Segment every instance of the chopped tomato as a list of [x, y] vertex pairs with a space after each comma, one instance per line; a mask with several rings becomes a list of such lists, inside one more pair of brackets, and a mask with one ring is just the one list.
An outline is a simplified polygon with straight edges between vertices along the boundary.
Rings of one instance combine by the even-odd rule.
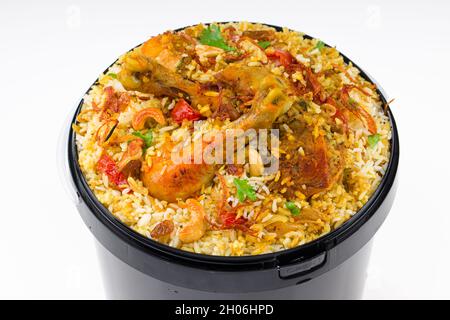
[[251, 222], [242, 217], [236, 219], [236, 213], [235, 213], [231, 211], [223, 211], [219, 213], [218, 220], [218, 224], [212, 226], [219, 230], [232, 229], [237, 229], [242, 231], [250, 235], [255, 235], [255, 231], [251, 229], [250, 230]]
[[187, 103], [184, 99], [180, 99], [172, 110], [171, 115], [174, 121], [178, 123], [182, 123], [184, 119], [185, 120], [193, 121], [201, 119], [201, 114], [190, 106], [188, 102]]
[[222, 229], [227, 229], [235, 227], [239, 225], [243, 225], [246, 224], [247, 220], [241, 217], [237, 219], [236, 220], [236, 215], [234, 212], [222, 211], [219, 215], [220, 224]]
[[126, 185], [127, 181], [125, 177], [119, 170], [117, 165], [113, 159], [108, 155], [107, 154], [103, 154], [100, 158], [97, 164], [97, 170], [102, 173], [104, 173], [108, 176], [109, 180], [110, 181], [117, 186]]
[[268, 58], [272, 60], [277, 62], [285, 67], [287, 67], [294, 63], [295, 61], [294, 57], [287, 51], [282, 50], [278, 49], [273, 49], [275, 50], [270, 50], [266, 51], [266, 54]]

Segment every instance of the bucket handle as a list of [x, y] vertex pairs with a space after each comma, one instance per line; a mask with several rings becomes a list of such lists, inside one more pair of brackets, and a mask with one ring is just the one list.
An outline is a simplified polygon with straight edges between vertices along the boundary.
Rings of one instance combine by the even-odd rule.
[[289, 279], [302, 277], [306, 278], [303, 280], [305, 281], [309, 280], [312, 273], [317, 270], [323, 268], [328, 262], [327, 252], [323, 252], [309, 259], [297, 262], [291, 263], [287, 265], [281, 266], [278, 267], [278, 274], [281, 279]]

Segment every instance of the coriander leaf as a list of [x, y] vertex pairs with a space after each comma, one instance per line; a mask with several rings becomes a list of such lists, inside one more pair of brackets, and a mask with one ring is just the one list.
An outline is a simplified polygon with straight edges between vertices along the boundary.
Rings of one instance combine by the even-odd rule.
[[320, 40], [317, 42], [315, 49], [316, 48], [320, 51], [325, 47], [325, 43]]
[[368, 143], [371, 148], [374, 148], [380, 140], [380, 138], [381, 138], [379, 134], [372, 134], [374, 135], [369, 135], [368, 138]]
[[249, 185], [248, 180], [234, 178], [233, 182], [236, 187], [237, 192], [237, 196], [240, 202], [244, 202], [247, 197], [249, 199], [253, 201], [257, 200], [255, 190]]
[[201, 44], [217, 47], [222, 49], [226, 51], [235, 51], [236, 49], [227, 45], [221, 34], [219, 27], [216, 25], [210, 25], [205, 29], [204, 29], [200, 36], [199, 40]]
[[292, 215], [296, 216], [296, 215], [300, 214], [300, 208], [293, 202], [289, 201], [285, 203], [286, 208], [292, 213]]
[[262, 41], [258, 42], [258, 45], [264, 49], [265, 49], [271, 45], [271, 42], [269, 41]]
[[149, 148], [151, 146], [153, 138], [153, 135], [151, 131], [149, 130], [147, 133], [143, 134], [139, 131], [135, 131], [132, 133], [133, 135], [138, 137], [142, 139], [143, 140], [145, 145], [145, 149]]
[[117, 74], [113, 73], [108, 73], [107, 76], [109, 76], [114, 79], [117, 79]]

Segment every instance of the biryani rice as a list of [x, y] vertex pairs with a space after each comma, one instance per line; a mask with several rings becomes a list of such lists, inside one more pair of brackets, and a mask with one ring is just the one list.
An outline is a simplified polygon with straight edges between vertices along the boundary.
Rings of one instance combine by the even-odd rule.
[[[293, 134], [285, 119], [299, 117], [314, 128], [313, 135], [323, 135], [345, 146], [345, 186], [342, 180], [335, 183], [327, 190], [307, 197], [300, 191], [295, 193], [295, 198], [285, 199], [281, 188], [275, 193], [269, 186], [274, 183], [280, 183], [287, 191], [290, 187], [289, 177], [284, 177], [278, 172], [264, 176], [251, 176], [248, 164], [244, 166], [244, 171], [237, 177], [248, 180], [256, 194], [256, 200], [237, 210], [237, 218], [242, 217], [251, 223], [251, 233], [235, 228], [217, 230], [209, 227], [201, 238], [191, 243], [183, 243], [179, 238], [180, 228], [191, 220], [191, 214], [183, 201], [175, 202], [162, 201], [150, 195], [140, 179], [128, 178], [128, 186], [120, 190], [114, 187], [106, 174], [98, 173], [97, 164], [104, 151], [118, 163], [128, 147], [127, 141], [114, 145], [99, 145], [96, 140], [97, 131], [102, 124], [102, 119], [96, 109], [105, 97], [104, 89], [111, 86], [117, 93], [126, 92], [130, 99], [127, 108], [120, 113], [116, 130], [126, 133], [131, 132], [131, 122], [137, 111], [151, 107], [160, 109], [167, 115], [174, 107], [176, 99], [168, 97], [157, 97], [151, 94], [126, 90], [116, 76], [121, 70], [122, 57], [102, 75], [85, 97], [75, 125], [78, 162], [88, 184], [99, 201], [116, 217], [135, 231], [149, 238], [153, 229], [164, 220], [171, 220], [175, 226], [173, 232], [163, 239], [154, 239], [173, 247], [196, 253], [225, 256], [237, 256], [263, 254], [293, 248], [317, 239], [342, 225], [366, 203], [378, 186], [385, 172], [390, 154], [391, 127], [377, 93], [368, 86], [364, 89], [371, 92], [369, 97], [352, 91], [351, 98], [358, 103], [362, 103], [376, 123], [379, 140], [375, 146], [368, 146], [367, 138], [371, 133], [358, 121], [351, 122], [352, 128], [347, 134], [332, 131], [323, 118], [325, 106], [311, 101], [304, 110], [295, 105], [275, 121], [286, 134]], [[289, 52], [301, 63], [311, 68], [316, 73], [340, 67], [339, 80], [323, 76], [318, 78], [323, 87], [333, 91], [336, 81], [351, 85], [356, 78], [358, 82], [366, 83], [359, 75], [359, 70], [351, 65], [345, 64], [343, 58], [335, 48], [317, 49], [319, 40], [305, 38], [301, 33], [285, 29], [275, 33], [278, 47]], [[169, 123], [165, 125], [156, 124], [152, 127], [153, 143], [145, 152], [144, 161], [151, 161], [151, 157], [161, 155], [161, 148], [167, 139], [176, 142], [187, 141], [188, 136], [195, 140], [198, 135], [220, 129], [215, 122], [207, 118], [200, 127], [193, 131], [185, 124]], [[225, 52], [219, 52], [215, 57], [215, 62], [207, 71], [194, 59], [180, 71], [185, 78], [205, 83], [211, 80], [215, 74], [228, 65], [224, 58]], [[249, 51], [244, 62], [249, 66], [266, 66], [273, 73], [295, 82], [306, 82], [301, 73], [288, 74], [282, 65], [276, 65], [258, 51]], [[195, 196], [205, 210], [207, 216], [215, 215], [217, 195], [222, 189], [217, 175], [211, 184], [203, 186], [201, 192]], [[226, 200], [233, 209], [239, 206], [239, 200], [234, 192], [233, 180], [238, 176], [227, 172], [224, 165], [217, 170], [223, 177], [232, 194]], [[316, 219], [300, 222], [284, 204], [288, 201], [293, 202], [300, 211], [299, 217], [311, 207], [321, 213]], [[272, 30], [267, 26], [245, 22], [219, 24], [221, 30], [231, 26], [241, 33], [251, 30]], [[274, 224], [295, 223], [299, 226], [281, 235], [273, 229]], [[208, 105], [196, 107], [203, 116], [211, 116]], [[198, 35], [206, 26], [200, 25], [189, 28], [192, 34]], [[295, 156], [304, 157], [304, 151], [300, 146]]]

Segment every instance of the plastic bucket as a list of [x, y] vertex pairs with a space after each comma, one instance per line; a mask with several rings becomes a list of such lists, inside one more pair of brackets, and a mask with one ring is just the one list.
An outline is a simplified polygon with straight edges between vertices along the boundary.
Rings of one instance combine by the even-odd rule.
[[[77, 153], [74, 134], [68, 124], [64, 137], [65, 149], [64, 154], [67, 182], [75, 204], [83, 220], [97, 239], [97, 245], [107, 296], [111, 298], [160, 299], [357, 299], [362, 295], [373, 236], [384, 221], [393, 203], [396, 187], [396, 177], [399, 159], [399, 143], [397, 130], [392, 113], [387, 109], [392, 128], [391, 152], [390, 160], [385, 174], [379, 187], [362, 209], [340, 227], [321, 238], [296, 248], [269, 254], [239, 257], [229, 257], [213, 256], [191, 253], [167, 246], [145, 237], [133, 231], [112, 215], [96, 198], [88, 186], [77, 162]], [[72, 118], [73, 123], [82, 105], [81, 100]], [[382, 102], [386, 104], [386, 97], [377, 85]], [[370, 81], [374, 81], [358, 67], [361, 71], [361, 76]], [[343, 56], [347, 63], [352, 61]]]

